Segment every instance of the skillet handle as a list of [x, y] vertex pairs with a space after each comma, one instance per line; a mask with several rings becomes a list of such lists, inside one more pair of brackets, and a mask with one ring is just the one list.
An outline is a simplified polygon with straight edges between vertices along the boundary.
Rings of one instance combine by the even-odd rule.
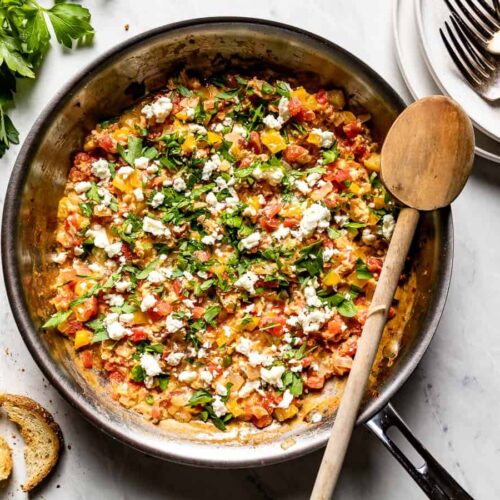
[[[382, 441], [385, 446], [413, 478], [428, 497], [433, 500], [474, 500], [431, 455], [415, 436], [390, 404], [387, 404], [384, 408], [364, 424]], [[389, 436], [386, 431], [393, 426], [397, 428], [425, 462], [420, 468], [415, 467], [403, 452]]]

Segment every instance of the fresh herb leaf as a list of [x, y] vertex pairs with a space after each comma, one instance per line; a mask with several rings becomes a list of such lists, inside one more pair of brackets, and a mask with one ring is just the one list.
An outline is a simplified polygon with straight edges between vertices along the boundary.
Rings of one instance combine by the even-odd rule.
[[191, 91], [188, 89], [183, 85], [179, 84], [177, 88], [177, 89], [182, 96], [187, 97], [191, 96]]
[[204, 314], [204, 319], [207, 323], [212, 324], [215, 319], [221, 311], [222, 307], [218, 305], [213, 305], [215, 306], [209, 306], [206, 310]]
[[71, 309], [66, 311], [59, 311], [53, 314], [42, 326], [43, 329], [48, 329], [57, 327], [59, 325], [68, 319], [72, 313]]
[[356, 275], [358, 279], [364, 280], [368, 280], [372, 278], [373, 274], [368, 270], [367, 265], [363, 261], [362, 259], [358, 259], [356, 263]]
[[144, 370], [141, 365], [137, 365], [132, 368], [132, 369], [130, 373], [130, 378], [136, 382], [142, 382], [146, 379], [146, 374]]

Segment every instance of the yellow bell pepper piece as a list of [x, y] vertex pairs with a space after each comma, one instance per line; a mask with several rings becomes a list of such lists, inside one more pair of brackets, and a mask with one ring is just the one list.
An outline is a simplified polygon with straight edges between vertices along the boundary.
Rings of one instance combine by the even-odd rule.
[[322, 141], [322, 139], [320, 135], [316, 134], [311, 132], [307, 138], [307, 142], [315, 145], [319, 147], [321, 145]]
[[293, 404], [292, 404], [287, 408], [276, 408], [274, 412], [275, 417], [276, 416], [277, 420], [281, 422], [289, 419], [295, 416], [298, 412], [298, 407]]
[[80, 279], [76, 284], [74, 289], [75, 293], [78, 297], [81, 297], [87, 293], [96, 283], [95, 281], [87, 279]]
[[211, 131], [208, 131], [207, 136], [208, 143], [212, 145], [221, 144], [223, 140], [221, 135], [218, 134]]
[[196, 146], [196, 140], [193, 134], [188, 134], [181, 147], [183, 152], [191, 152]]
[[112, 136], [116, 141], [123, 145], [127, 145], [128, 137], [132, 131], [132, 129], [127, 126], [124, 126], [113, 131]]
[[361, 187], [360, 185], [355, 182], [352, 182], [349, 187], [349, 189], [352, 193], [356, 194], [356, 195], [360, 193], [362, 188]]
[[241, 416], [245, 413], [244, 409], [238, 404], [236, 400], [231, 400], [226, 403], [226, 406], [229, 412], [235, 417]]
[[380, 170], [380, 166], [381, 162], [380, 158], [380, 154], [376, 153], [371, 153], [369, 157], [363, 162], [365, 167], [369, 170], [377, 172], [381, 171]]
[[86, 329], [80, 329], [75, 333], [74, 344], [74, 348], [77, 349], [86, 346], [90, 344], [93, 336], [93, 334], [90, 330]]
[[241, 331], [252, 331], [256, 329], [260, 321], [258, 317], [252, 316], [251, 318], [247, 318], [243, 321], [244, 320], [240, 320], [240, 322], [238, 326], [238, 330]]
[[375, 204], [375, 209], [380, 210], [378, 209], [382, 209], [385, 205], [385, 202], [383, 197], [375, 197], [373, 200], [374, 206]]
[[297, 98], [305, 108], [311, 110], [315, 110], [318, 108], [318, 104], [314, 95], [309, 94], [303, 87], [298, 87], [297, 89], [291, 92], [291, 96]]
[[148, 319], [147, 317], [142, 311], [138, 310], [133, 313], [134, 318], [133, 320], [133, 324], [137, 325], [144, 324], [148, 323]]
[[350, 285], [353, 285], [359, 288], [363, 288], [366, 284], [368, 280], [358, 278], [357, 275], [356, 271], [354, 271], [348, 276], [347, 281]]
[[261, 133], [261, 139], [263, 144], [274, 154], [278, 153], [286, 148], [286, 143], [283, 137], [279, 133], [278, 131], [274, 130], [266, 130]]
[[142, 187], [142, 175], [140, 170], [135, 170], [126, 178], [118, 174], [117, 174], [113, 180], [113, 185], [118, 189], [123, 192], [130, 193], [136, 188]]
[[323, 284], [334, 287], [338, 285], [338, 284], [341, 280], [341, 278], [338, 273], [332, 270], [332, 271], [328, 272], [326, 276], [323, 279]]

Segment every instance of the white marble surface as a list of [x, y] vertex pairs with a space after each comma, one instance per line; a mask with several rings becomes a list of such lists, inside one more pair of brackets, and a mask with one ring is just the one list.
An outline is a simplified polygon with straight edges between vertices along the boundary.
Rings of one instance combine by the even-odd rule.
[[[433, 342], [420, 365], [409, 381], [394, 399], [394, 404], [418, 436], [444, 465], [477, 499], [492, 499], [500, 497], [500, 421], [500, 397], [497, 378], [500, 374], [499, 299], [500, 283], [500, 166], [478, 160], [468, 185], [454, 207], [456, 249], [452, 285], [443, 319]], [[146, 457], [101, 434], [79, 416], [44, 379], [21, 340], [10, 311], [4, 289], [0, 288], [0, 315], [0, 390], [27, 394], [45, 404], [60, 422], [70, 449], [66, 452], [53, 477], [33, 497], [49, 499], [74, 499], [103, 498], [107, 500], [144, 498], [193, 499], [304, 499], [308, 497], [321, 456], [320, 452], [285, 464], [244, 471], [208, 471], [181, 466]], [[238, 15], [274, 19], [313, 31], [342, 45], [365, 61], [391, 83], [404, 97], [408, 96], [395, 61], [391, 30], [390, 2], [367, 0], [266, 1], [262, 0], [213, 0], [201, 2], [190, 0], [85, 0], [85, 4], [91, 9], [97, 33], [94, 45], [69, 56], [57, 48], [51, 51], [36, 83], [20, 83], [18, 106], [11, 115], [24, 138], [39, 112], [65, 81], [96, 56], [119, 42], [148, 29], [178, 20], [213, 15]], [[381, 445], [365, 430], [361, 428], [355, 432], [336, 497], [340, 499], [418, 499], [424, 497], [413, 482]], [[22, 442], [7, 432], [16, 454], [16, 471], [7, 488], [0, 491], [0, 497], [24, 498], [18, 487], [24, 473], [21, 458]], [[3, 203], [7, 182], [18, 148], [12, 148], [0, 162], [0, 198]], [[0, 420], [0, 431], [13, 430], [7, 422]], [[122, 26], [131, 23], [127, 33]]]

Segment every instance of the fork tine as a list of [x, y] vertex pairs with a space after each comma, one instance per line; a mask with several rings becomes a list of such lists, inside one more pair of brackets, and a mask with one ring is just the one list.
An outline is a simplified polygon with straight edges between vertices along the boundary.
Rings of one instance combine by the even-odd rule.
[[486, 47], [488, 41], [480, 34], [479, 34], [470, 27], [456, 12], [452, 12], [451, 18], [457, 23], [458, 23], [469, 40], [474, 43], [477, 47]]
[[478, 2], [486, 12], [489, 16], [491, 22], [495, 28], [496, 29], [500, 29], [500, 23], [497, 14], [495, 3], [498, 3], [498, 0], [493, 0], [493, 7], [491, 7], [489, 3], [485, 0], [477, 0]]
[[474, 59], [471, 55], [466, 52], [456, 37], [455, 34], [447, 22], [445, 22], [445, 26], [447, 30], [449, 38], [450, 38], [456, 50], [460, 56], [463, 62], [473, 74], [478, 77], [479, 80], [484, 80], [488, 79], [489, 75]]
[[[482, 30], [479, 31], [473, 27], [472, 27], [462, 18], [464, 17], [462, 12], [458, 12], [454, 5], [448, 0], [444, 0], [451, 13], [456, 16], [456, 18], [460, 20], [463, 25], [467, 27], [469, 33], [476, 38], [480, 40], [482, 44], [486, 46], [490, 37], [490, 36], [484, 34]], [[470, 22], [470, 15], [471, 14], [467, 13], [466, 17]], [[464, 8], [463, 4], [459, 4], [462, 11]]]
[[480, 87], [483, 83], [464, 66], [462, 62], [453, 49], [445, 34], [441, 28], [439, 29], [441, 37], [446, 48], [449, 54], [456, 66], [459, 71], [469, 84], [473, 87]]
[[494, 10], [491, 7], [485, 0], [476, 0], [481, 7], [483, 8], [485, 12], [481, 11], [473, 1], [467, 3], [470, 7], [478, 16], [482, 21], [490, 26], [494, 31], [500, 28], [500, 25], [497, 19], [496, 19]]
[[495, 12], [495, 15], [496, 19], [500, 20], [500, 1], [498, 0], [493, 0], [493, 4]]
[[470, 35], [474, 36], [473, 32], [467, 32], [468, 27], [462, 20], [454, 15], [451, 15], [450, 19], [455, 29], [455, 31], [467, 51], [478, 63], [486, 71], [491, 73], [495, 71], [495, 66], [491, 61], [489, 56], [483, 45], [477, 43], [477, 39], [471, 39]]
[[[482, 34], [484, 38], [488, 39], [492, 37], [493, 33], [492, 29], [480, 23], [471, 13], [465, 6], [461, 0], [455, 0], [455, 2], [465, 16], [469, 23], [473, 26], [475, 30]], [[476, 9], [477, 11], [477, 6]]]

